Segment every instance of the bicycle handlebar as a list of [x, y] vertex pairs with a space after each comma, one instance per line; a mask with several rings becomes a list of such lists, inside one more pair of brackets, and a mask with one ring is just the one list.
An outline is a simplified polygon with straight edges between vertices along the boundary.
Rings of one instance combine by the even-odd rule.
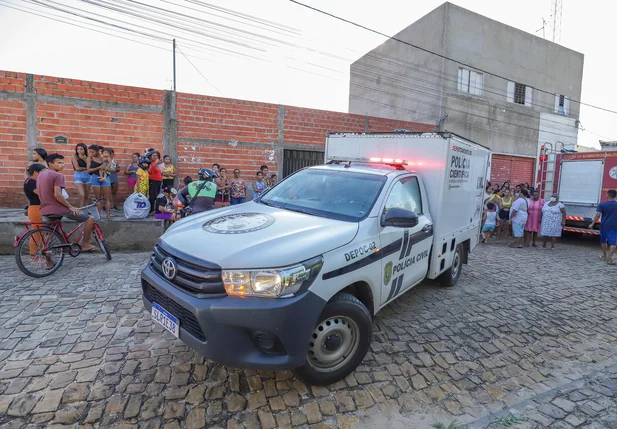
[[100, 201], [105, 200], [105, 198], [98, 198], [92, 201], [94, 202], [90, 204], [82, 207], [77, 208], [78, 210], [82, 210], [90, 208], [96, 206], [96, 204]]

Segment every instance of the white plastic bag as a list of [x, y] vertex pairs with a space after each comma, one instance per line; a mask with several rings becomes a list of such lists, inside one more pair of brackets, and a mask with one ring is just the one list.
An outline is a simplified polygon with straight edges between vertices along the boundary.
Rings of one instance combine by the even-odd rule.
[[128, 219], [142, 219], [147, 217], [150, 211], [150, 203], [147, 197], [140, 193], [133, 193], [126, 199], [123, 206], [125, 217]]

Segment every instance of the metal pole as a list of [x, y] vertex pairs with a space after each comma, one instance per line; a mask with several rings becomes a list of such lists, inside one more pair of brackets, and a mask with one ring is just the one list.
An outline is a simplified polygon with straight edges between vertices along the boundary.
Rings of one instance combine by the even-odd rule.
[[173, 39], [173, 91], [176, 92], [176, 41], [177, 40]]

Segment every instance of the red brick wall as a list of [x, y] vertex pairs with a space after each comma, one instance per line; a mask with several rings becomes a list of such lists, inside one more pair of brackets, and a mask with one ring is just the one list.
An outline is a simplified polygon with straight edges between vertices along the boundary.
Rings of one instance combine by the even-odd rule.
[[24, 169], [28, 161], [28, 153], [26, 143], [26, 132], [27, 124], [25, 104], [24, 100], [3, 98], [3, 92], [15, 92], [23, 94], [25, 89], [25, 74], [0, 71], [0, 154], [2, 154], [0, 161], [0, 169], [4, 184], [0, 189], [0, 205], [8, 206], [15, 202], [18, 198], [22, 200], [26, 197], [21, 198], [24, 175]]
[[[162, 151], [163, 138], [169, 130], [164, 129], [164, 103], [165, 91], [78, 80], [34, 75], [33, 79], [36, 98], [37, 143], [50, 153], [59, 152], [67, 158], [65, 173], [69, 195], [77, 196], [73, 186], [70, 159], [77, 143], [96, 144], [112, 147], [116, 152], [116, 160], [123, 168], [129, 162], [131, 154], [152, 147]], [[178, 159], [174, 159], [181, 178], [187, 175], [195, 177], [199, 168], [217, 162], [231, 170], [240, 167], [246, 180], [253, 180], [256, 172], [262, 164], [268, 165], [271, 171], [276, 171], [279, 152], [279, 105], [182, 93], [177, 93], [177, 105]], [[22, 191], [23, 173], [29, 157], [26, 140], [27, 117], [25, 107], [26, 75], [0, 71], [0, 174], [6, 181], [7, 186], [0, 188], [0, 205], [18, 207], [27, 204]], [[365, 132], [366, 116], [284, 106], [284, 143], [316, 149], [324, 148], [326, 133], [341, 131]], [[435, 126], [368, 117], [369, 131], [390, 131], [401, 128], [417, 131], [433, 131]], [[126, 176], [120, 172], [119, 203], [131, 192], [126, 185]], [[60, 135], [68, 137], [68, 144], [55, 144], [54, 137]]]
[[[261, 165], [266, 164], [272, 169], [276, 170], [276, 155], [273, 162], [269, 160], [267, 148], [249, 147], [243, 145], [233, 146], [233, 142], [261, 143], [271, 145], [273, 150], [278, 138], [278, 105], [240, 100], [204, 96], [192, 94], [177, 93], [178, 144], [178, 170], [181, 177], [189, 175], [195, 178], [199, 169], [203, 167], [209, 167], [215, 162], [228, 169], [230, 177], [234, 168], [240, 169], [244, 178], [251, 180]], [[202, 140], [212, 140], [228, 142], [226, 145], [210, 144]], [[188, 139], [201, 139], [198, 142]]]
[[[266, 164], [272, 172], [278, 169], [278, 125], [279, 105], [188, 94], [178, 94], [177, 108], [178, 126], [178, 165], [181, 176], [188, 175], [195, 176], [200, 167], [209, 167], [215, 162], [227, 167], [229, 173], [237, 167], [241, 170], [245, 179], [253, 180], [257, 171], [261, 165]], [[285, 144], [319, 146], [323, 149], [327, 133], [341, 131], [364, 132], [366, 127], [366, 116], [288, 106], [284, 106], [283, 131]], [[418, 131], [434, 131], [435, 127], [431, 125], [406, 122], [380, 118], [368, 117], [369, 132], [390, 131], [403, 128]], [[259, 143], [260, 147], [233, 146], [234, 141]], [[226, 142], [226, 144], [210, 144], [189, 139], [208, 139]]]

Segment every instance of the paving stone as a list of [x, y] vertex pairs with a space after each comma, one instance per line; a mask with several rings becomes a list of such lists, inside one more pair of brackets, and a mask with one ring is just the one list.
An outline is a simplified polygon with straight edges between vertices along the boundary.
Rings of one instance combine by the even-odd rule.
[[[84, 281], [82, 264], [63, 265], [62, 282], [59, 278], [25, 279], [14, 267], [14, 260], [0, 256], [0, 267], [6, 275], [0, 280], [0, 414], [26, 406], [23, 416], [10, 416], [14, 426], [34, 425], [56, 427], [67, 425], [119, 428], [204, 427], [303, 427], [361, 427], [360, 417], [401, 410], [409, 416], [442, 414], [465, 423], [522, 403], [550, 390], [550, 394], [526, 411], [528, 420], [519, 427], [606, 427], [610, 422], [617, 385], [617, 339], [617, 316], [610, 304], [617, 301], [617, 290], [608, 286], [612, 278], [607, 270], [588, 270], [595, 258], [584, 244], [562, 241], [555, 252], [544, 253], [527, 248], [515, 255], [529, 272], [524, 281], [505, 282], [494, 278], [502, 260], [511, 260], [514, 251], [502, 245], [478, 246], [472, 253], [455, 290], [434, 289], [431, 284], [420, 285], [384, 309], [375, 317], [372, 349], [358, 369], [341, 381], [325, 387], [306, 386], [287, 371], [253, 371], [229, 369], [206, 360], [153, 324], [142, 306], [139, 273], [149, 258], [149, 252], [120, 256], [107, 264], [98, 264], [97, 255], [81, 255], [89, 262], [89, 279]], [[545, 272], [548, 265], [574, 280], [565, 283]], [[29, 393], [39, 398], [28, 412], [29, 403], [13, 403]], [[560, 388], [577, 379], [577, 387]], [[27, 291], [16, 287], [27, 280]], [[599, 371], [586, 379], [589, 371]]]
[[288, 392], [283, 395], [283, 399], [285, 403], [288, 407], [295, 407], [299, 406], [300, 402], [300, 398], [297, 391], [291, 391], [289, 392]]
[[259, 392], [253, 393], [248, 396], [248, 406], [249, 410], [256, 410], [261, 407], [267, 405], [267, 400], [265, 394], [265, 392], [261, 391]]
[[57, 423], [69, 425], [77, 422], [82, 416], [84, 412], [85, 408], [85, 404], [71, 404], [67, 405], [63, 408], [57, 411], [55, 416], [54, 423]]
[[314, 402], [310, 402], [303, 405], [304, 410], [306, 414], [309, 424], [313, 424], [318, 423], [322, 421], [323, 417], [320, 411], [318, 403]]
[[[238, 412], [242, 411], [246, 408], [247, 400], [243, 396], [236, 394], [231, 394], [226, 400], [227, 408], [229, 412]], [[253, 405], [254, 408], [250, 408], [255, 410], [258, 406], [262, 406], [266, 404], [260, 405], [258, 404], [260, 403], [254, 400]]]
[[303, 413], [299, 411], [291, 411], [291, 418], [292, 426], [301, 426], [307, 423], [308, 421], [307, 416]]
[[556, 406], [562, 410], [567, 413], [570, 413], [575, 410], [576, 406], [576, 404], [564, 398], [557, 398], [552, 401], [552, 404]]
[[206, 386], [202, 385], [197, 385], [199, 386], [192, 387], [189, 391], [186, 397], [186, 403], [193, 405], [200, 405], [204, 401], [204, 397], [206, 388]]
[[203, 408], [192, 408], [188, 413], [186, 420], [186, 425], [187, 429], [200, 429], [205, 427], [206, 421], [206, 410]]
[[126, 407], [124, 411], [124, 418], [127, 419], [139, 416], [139, 413], [143, 399], [142, 395], [136, 394], [135, 395], [131, 395], [127, 403]]
[[93, 423], [98, 422], [101, 418], [105, 409], [105, 405], [101, 403], [97, 404], [95, 404], [91, 405], [91, 406], [86, 417], [84, 421], [86, 423]]
[[276, 426], [276, 422], [272, 413], [267, 411], [259, 410], [258, 412], [258, 416], [261, 423], [262, 428], [265, 429], [274, 429]]
[[427, 385], [426, 381], [422, 375], [418, 374], [412, 377], [411, 381], [414, 389], [419, 390], [421, 390], [427, 387]]
[[163, 398], [159, 397], [155, 397], [145, 401], [142, 405], [141, 410], [141, 419], [146, 420], [150, 418], [162, 415], [163, 411]]
[[62, 397], [63, 391], [53, 390], [55, 391], [48, 391], [44, 394], [42, 398], [36, 405], [32, 411], [34, 413], [40, 413], [53, 412], [57, 410], [60, 404]]
[[371, 407], [375, 403], [373, 399], [370, 394], [366, 391], [363, 390], [353, 391], [354, 400], [356, 404], [359, 409]]
[[163, 416], [165, 419], [180, 418], [184, 417], [185, 411], [185, 402], [169, 401], [165, 401], [165, 405], [164, 412]]
[[17, 378], [12, 380], [4, 392], [5, 395], [16, 394], [21, 393], [30, 382], [32, 378], [26, 377], [24, 378]]
[[353, 411], [356, 409], [355, 404], [350, 394], [346, 392], [337, 392], [335, 395], [336, 402], [338, 403], [340, 412]]
[[27, 394], [16, 397], [11, 403], [10, 407], [8, 408], [7, 415], [20, 417], [27, 416], [34, 408], [37, 404], [41, 397], [40, 395], [32, 394]]

